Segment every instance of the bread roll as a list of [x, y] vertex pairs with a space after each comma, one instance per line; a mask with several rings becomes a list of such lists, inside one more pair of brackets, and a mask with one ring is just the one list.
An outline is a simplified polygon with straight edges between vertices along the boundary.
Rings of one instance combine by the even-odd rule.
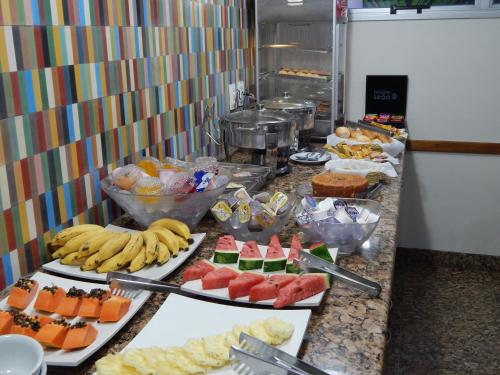
[[339, 137], [348, 139], [346, 138], [348, 138], [352, 135], [351, 134], [350, 130], [346, 127], [338, 127], [335, 132], [335, 134]]
[[355, 139], [358, 142], [369, 142], [367, 143], [371, 142], [371, 139], [370, 138], [366, 136], [361, 134], [362, 135], [357, 135]]

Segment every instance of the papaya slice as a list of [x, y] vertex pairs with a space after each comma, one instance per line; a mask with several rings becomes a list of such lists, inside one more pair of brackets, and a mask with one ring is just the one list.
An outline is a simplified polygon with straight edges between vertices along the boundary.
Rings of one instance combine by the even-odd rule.
[[66, 291], [62, 288], [55, 286], [45, 286], [39, 292], [34, 305], [35, 309], [41, 311], [54, 313], [61, 300], [65, 295]]
[[65, 295], [60, 301], [55, 311], [58, 314], [68, 317], [73, 317], [77, 316], [79, 310], [81, 305], [82, 300], [86, 293], [83, 289], [77, 289], [76, 287], [72, 287]]
[[6, 311], [0, 311], [0, 335], [7, 334], [11, 332], [11, 330], [13, 323], [14, 318], [12, 312]]
[[15, 285], [13, 286], [7, 301], [7, 304], [12, 307], [21, 310], [25, 309], [28, 306], [35, 296], [38, 288], [38, 282], [34, 280], [22, 278], [17, 281]]
[[43, 345], [48, 347], [61, 348], [63, 344], [69, 329], [69, 325], [65, 319], [59, 319], [52, 322], [42, 327], [36, 335], [35, 339]]
[[54, 318], [52, 318], [49, 316], [38, 315], [37, 317], [40, 322], [40, 326], [42, 327], [54, 321]]
[[61, 349], [67, 350], [71, 350], [76, 349], [83, 348], [88, 346], [94, 342], [97, 336], [97, 330], [92, 324], [84, 322], [78, 322], [70, 327], [63, 344]]
[[120, 296], [112, 295], [108, 300], [104, 301], [99, 318], [100, 323], [107, 322], [116, 322], [120, 320], [128, 311], [131, 303], [130, 299]]
[[83, 299], [79, 310], [78, 315], [82, 317], [93, 318], [99, 318], [101, 311], [104, 300], [105, 302], [110, 296], [110, 291], [97, 288], [90, 291]]
[[40, 320], [36, 317], [31, 317], [23, 313], [18, 313], [14, 315], [13, 325], [12, 325], [10, 333], [15, 334], [25, 335], [34, 338], [40, 329], [41, 327]]

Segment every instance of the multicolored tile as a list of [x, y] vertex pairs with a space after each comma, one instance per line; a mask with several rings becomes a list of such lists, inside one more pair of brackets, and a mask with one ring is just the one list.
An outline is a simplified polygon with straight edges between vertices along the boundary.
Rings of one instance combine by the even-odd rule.
[[227, 108], [226, 86], [238, 80], [253, 81], [254, 55], [248, 0], [0, 0], [0, 290], [22, 275], [35, 269], [48, 259], [44, 247], [55, 232], [73, 223], [93, 222], [105, 225], [121, 212], [99, 188], [100, 180], [118, 165], [133, 162], [147, 155], [189, 159], [218, 152], [218, 147], [210, 142], [202, 128], [204, 108], [209, 102], [215, 104], [211, 128]]

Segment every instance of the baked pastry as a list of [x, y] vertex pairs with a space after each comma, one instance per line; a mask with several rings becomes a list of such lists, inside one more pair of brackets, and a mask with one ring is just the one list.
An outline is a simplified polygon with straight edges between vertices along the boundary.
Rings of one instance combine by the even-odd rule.
[[341, 126], [341, 127], [336, 128], [335, 133], [338, 137], [345, 138], [347, 139], [348, 138], [352, 135], [351, 134], [350, 130], [346, 127]]
[[360, 142], [365, 142], [370, 143], [371, 141], [371, 140], [368, 136], [361, 134], [360, 134], [355, 137], [355, 141]]
[[362, 176], [342, 173], [330, 172], [325, 172], [312, 177], [312, 181], [313, 195], [320, 197], [354, 197], [355, 193], [361, 192], [366, 190], [368, 186], [368, 180]]

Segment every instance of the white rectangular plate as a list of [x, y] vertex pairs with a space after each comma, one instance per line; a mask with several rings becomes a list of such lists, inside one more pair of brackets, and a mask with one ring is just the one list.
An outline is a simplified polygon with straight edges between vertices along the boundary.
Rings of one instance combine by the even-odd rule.
[[[95, 352], [119, 331], [133, 316], [147, 300], [151, 293], [143, 290], [137, 297], [133, 299], [128, 312], [122, 319], [115, 323], [97, 323], [97, 319], [88, 319], [76, 317], [72, 319], [68, 319], [69, 322], [84, 321], [92, 323], [98, 332], [96, 340], [89, 346], [79, 350], [69, 351], [65, 351], [61, 349], [45, 349], [45, 360], [47, 365], [56, 366], [77, 366]], [[105, 288], [102, 284], [77, 281], [58, 277], [44, 273], [37, 272], [30, 278], [39, 282], [39, 291], [45, 286], [50, 286], [55, 285], [63, 288], [67, 291], [73, 286], [88, 291], [94, 288]], [[33, 315], [33, 314], [49, 316], [56, 318], [61, 318], [56, 314], [43, 314], [33, 308], [36, 297], [24, 311], [26, 314]], [[0, 310], [10, 309], [7, 303], [7, 297], [0, 302]]]
[[[203, 290], [201, 280], [194, 280], [184, 283], [181, 287], [181, 289], [198, 294], [200, 295], [223, 300], [230, 300], [227, 288]], [[319, 306], [324, 296], [325, 292], [323, 292], [298, 302], [290, 306], [299, 307], [312, 307]], [[268, 305], [272, 305], [275, 299], [255, 302], [250, 302], [248, 296], [244, 297], [241, 297], [234, 300], [236, 302], [252, 304]], [[332, 247], [329, 251], [335, 262], [338, 250], [339, 249]], [[265, 256], [267, 250], [267, 246], [257, 245], [263, 257]], [[285, 274], [285, 271], [274, 272], [270, 273], [264, 273], [260, 270], [252, 270], [252, 272], [258, 272], [269, 275], [278, 274]], [[225, 266], [238, 269], [238, 263], [233, 264], [215, 264], [220, 267]], [[237, 248], [241, 252], [244, 242], [240, 241], [236, 241]], [[287, 258], [290, 251], [289, 248], [282, 248]], [[210, 260], [213, 261], [213, 256]]]
[[[136, 337], [124, 349], [137, 348], [181, 346], [190, 338], [200, 338], [216, 334], [222, 334], [232, 329], [233, 325], [237, 324], [244, 325], [249, 324], [256, 320], [274, 317], [284, 320], [294, 325], [294, 332], [291, 338], [278, 348], [292, 355], [296, 356], [301, 345], [312, 310], [274, 310], [222, 305], [198, 300], [171, 293], [166, 300], [150, 321]], [[224, 375], [235, 374], [231, 368], [226, 367], [209, 373], [211, 374]]]
[[[206, 233], [198, 233], [192, 235], [194, 242], [190, 245], [188, 250], [179, 252], [178, 256], [170, 259], [167, 263], [160, 265], [153, 264], [133, 273], [136, 276], [157, 280], [161, 280], [177, 269], [198, 247], [206, 236]], [[82, 271], [78, 266], [64, 265], [60, 263], [58, 259], [42, 265], [42, 268], [48, 271], [78, 278], [99, 281], [106, 281], [106, 273], [99, 274], [94, 271]], [[133, 231], [118, 226], [109, 225], [105, 228], [115, 232]], [[126, 273], [128, 271], [122, 271]]]

